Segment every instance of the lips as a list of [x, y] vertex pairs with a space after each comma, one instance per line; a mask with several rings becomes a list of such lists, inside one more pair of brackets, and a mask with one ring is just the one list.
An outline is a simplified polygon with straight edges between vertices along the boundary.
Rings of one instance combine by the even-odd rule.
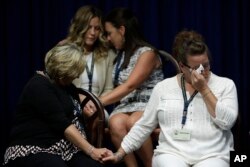
[[95, 41], [94, 40], [96, 39], [94, 38], [87, 38], [87, 40]]

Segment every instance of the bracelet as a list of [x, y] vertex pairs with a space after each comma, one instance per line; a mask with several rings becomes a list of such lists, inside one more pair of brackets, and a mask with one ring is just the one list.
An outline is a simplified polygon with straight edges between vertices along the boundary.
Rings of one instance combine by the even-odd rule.
[[210, 90], [206, 92], [203, 96], [204, 99], [208, 94], [212, 93], [212, 91]]
[[120, 161], [125, 157], [121, 155], [123, 154], [119, 152], [118, 152], [117, 152], [113, 155], [117, 157], [118, 161]]
[[94, 147], [94, 146], [91, 145], [88, 150], [87, 153], [90, 157], [92, 153], [93, 153]]

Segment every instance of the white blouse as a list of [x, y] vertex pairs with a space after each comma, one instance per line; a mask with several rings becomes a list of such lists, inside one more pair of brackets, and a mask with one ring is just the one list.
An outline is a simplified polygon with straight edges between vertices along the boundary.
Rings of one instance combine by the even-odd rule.
[[[186, 123], [184, 129], [191, 132], [191, 139], [187, 141], [178, 140], [174, 140], [172, 136], [175, 130], [181, 129], [181, 121], [183, 113], [184, 102], [181, 89], [178, 84], [177, 77], [168, 78], [158, 83], [155, 87], [142, 117], [134, 126], [123, 140], [121, 145], [127, 154], [128, 153], [138, 149], [156, 127], [159, 123], [161, 130], [159, 137], [159, 144], [154, 151], [155, 157], [159, 154], [166, 153], [181, 157], [189, 164], [194, 164], [209, 157], [221, 157], [227, 161], [229, 161], [229, 154], [230, 150], [233, 150], [233, 136], [230, 130], [236, 121], [238, 114], [238, 103], [236, 87], [233, 81], [227, 78], [220, 77], [212, 73], [211, 74], [208, 85], [211, 90], [218, 100], [215, 111], [216, 113], [216, 118], [213, 118], [209, 113], [200, 93], [197, 94], [189, 105], [188, 110]], [[189, 100], [190, 96], [187, 91], [187, 97]]]

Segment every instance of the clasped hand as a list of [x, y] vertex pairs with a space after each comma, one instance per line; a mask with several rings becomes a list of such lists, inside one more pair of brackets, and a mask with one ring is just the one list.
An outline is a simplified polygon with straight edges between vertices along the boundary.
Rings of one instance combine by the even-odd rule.
[[88, 116], [86, 117], [91, 117], [97, 110], [95, 105], [92, 101], [88, 101], [88, 103], [84, 106], [83, 111], [84, 115]]
[[[83, 109], [83, 114], [88, 117], [91, 117], [97, 110], [95, 105], [90, 99], [86, 104]], [[86, 97], [80, 94], [79, 96], [81, 103]]]
[[110, 150], [106, 148], [94, 148], [93, 152], [91, 152], [90, 157], [95, 160], [101, 162], [99, 163], [104, 163], [103, 159], [106, 157], [108, 157], [114, 154], [113, 153], [111, 150]]
[[105, 155], [102, 159], [102, 162], [105, 163], [111, 162], [112, 163], [117, 163], [119, 162], [124, 158], [122, 157], [118, 154], [118, 151], [117, 153], [109, 152], [109, 153]]
[[118, 155], [117, 153], [113, 153], [111, 150], [104, 148], [95, 148], [91, 154], [90, 153], [91, 158], [93, 158], [95, 160], [100, 162], [101, 163], [118, 163], [121, 159], [121, 157], [120, 156], [116, 156]]

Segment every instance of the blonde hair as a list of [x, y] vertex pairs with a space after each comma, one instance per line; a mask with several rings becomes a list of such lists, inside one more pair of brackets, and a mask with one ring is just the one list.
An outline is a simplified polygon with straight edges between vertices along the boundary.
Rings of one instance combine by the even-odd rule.
[[107, 50], [108, 52], [108, 47], [107, 42], [104, 37], [104, 28], [102, 22], [102, 14], [100, 10], [93, 6], [89, 5], [81, 7], [80, 7], [75, 14], [71, 21], [71, 24], [69, 28], [69, 32], [67, 37], [67, 41], [75, 43], [80, 47], [82, 48], [84, 54], [85, 53], [87, 52], [85, 48], [84, 47], [85, 43], [84, 38], [87, 31], [88, 31], [90, 22], [92, 18], [98, 17], [100, 21], [100, 33], [98, 38], [95, 42], [93, 47], [94, 49], [93, 51], [95, 55], [95, 59], [97, 60], [102, 57], [106, 57], [108, 55]]
[[45, 69], [50, 78], [54, 80], [61, 79], [67, 79], [69, 78], [74, 79], [78, 77], [83, 71], [85, 67], [85, 62], [83, 58], [81, 49], [76, 45], [71, 43], [69, 44], [70, 43], [62, 45], [58, 45], [53, 48], [49, 51], [47, 53], [45, 57]]

